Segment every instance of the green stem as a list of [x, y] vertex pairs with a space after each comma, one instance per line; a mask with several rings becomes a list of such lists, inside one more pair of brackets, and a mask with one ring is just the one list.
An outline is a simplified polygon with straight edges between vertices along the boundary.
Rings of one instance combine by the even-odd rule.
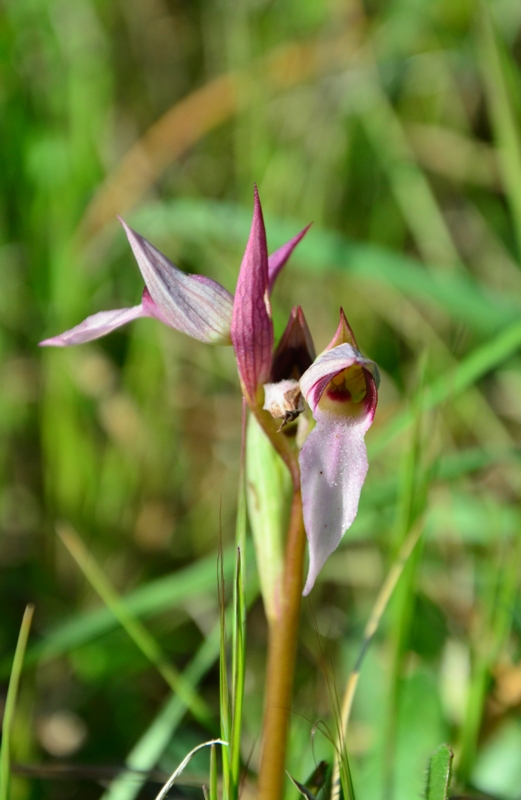
[[296, 487], [293, 495], [286, 549], [286, 557], [284, 583], [284, 590], [279, 618], [272, 624], [270, 630], [263, 735], [263, 748], [259, 780], [258, 800], [280, 800], [283, 794], [286, 751], [291, 705], [293, 681], [297, 647], [298, 628], [303, 584], [303, 569], [305, 549], [305, 536], [302, 512], [302, 500], [300, 488]]

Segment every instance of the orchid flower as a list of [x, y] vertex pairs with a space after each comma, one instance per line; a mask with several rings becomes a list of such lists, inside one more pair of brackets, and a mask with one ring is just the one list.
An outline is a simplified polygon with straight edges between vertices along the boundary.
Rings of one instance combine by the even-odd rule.
[[73, 328], [39, 344], [64, 347], [94, 340], [137, 318], [151, 317], [202, 342], [225, 345], [233, 344], [243, 394], [253, 412], [265, 409], [281, 421], [280, 433], [304, 411], [304, 398], [308, 404], [316, 423], [303, 444], [299, 457], [303, 503], [304, 524], [309, 544], [310, 562], [304, 595], [310, 592], [321, 568], [355, 518], [360, 494], [368, 467], [364, 436], [372, 422], [376, 408], [379, 377], [376, 363], [362, 356], [342, 310], [337, 332], [326, 350], [316, 358], [313, 341], [301, 308], [294, 308], [285, 331], [275, 351], [270, 296], [275, 280], [296, 246], [308, 230], [309, 225], [269, 257], [259, 193], [255, 187], [253, 223], [238, 277], [235, 298], [220, 284], [204, 276], [185, 274], [151, 244], [121, 221], [145, 283], [141, 303], [131, 308], [98, 312]]

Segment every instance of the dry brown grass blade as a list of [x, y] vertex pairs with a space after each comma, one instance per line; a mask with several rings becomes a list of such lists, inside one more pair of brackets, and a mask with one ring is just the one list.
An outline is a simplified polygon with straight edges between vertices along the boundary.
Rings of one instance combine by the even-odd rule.
[[167, 166], [207, 133], [230, 117], [236, 109], [237, 93], [237, 77], [230, 74], [218, 78], [192, 93], [178, 103], [148, 129], [144, 136], [131, 147], [116, 169], [106, 180], [87, 209], [80, 226], [80, 236], [89, 238], [103, 228], [106, 223], [113, 220], [116, 214], [128, 211], [150, 187]]
[[333, 40], [301, 44], [293, 43], [270, 53], [247, 73], [229, 73], [214, 79], [179, 102], [168, 111], [132, 146], [115, 170], [105, 181], [87, 209], [79, 228], [80, 238], [91, 238], [118, 214], [123, 214], [135, 205], [168, 166], [214, 128], [233, 116], [249, 98], [248, 83], [261, 78], [275, 90], [284, 90], [313, 77], [330, 72], [332, 68], [343, 67], [359, 49], [360, 26], [352, 25], [349, 32]]

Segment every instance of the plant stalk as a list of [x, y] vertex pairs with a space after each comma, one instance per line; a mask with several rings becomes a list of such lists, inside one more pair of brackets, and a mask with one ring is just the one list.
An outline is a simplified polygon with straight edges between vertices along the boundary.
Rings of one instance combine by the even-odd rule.
[[303, 571], [305, 547], [306, 542], [303, 522], [301, 489], [297, 487], [294, 492], [292, 503], [286, 548], [285, 574], [280, 616], [270, 626], [263, 736], [263, 747], [259, 779], [258, 800], [280, 800], [283, 792], [288, 731], [290, 718], [293, 683], [303, 582]]

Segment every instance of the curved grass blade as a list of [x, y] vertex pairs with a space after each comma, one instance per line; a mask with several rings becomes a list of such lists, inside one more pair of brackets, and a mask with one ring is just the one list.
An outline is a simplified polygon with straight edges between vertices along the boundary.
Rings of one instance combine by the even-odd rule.
[[[152, 581], [121, 597], [128, 611], [135, 617], [147, 616], [175, 607], [190, 598], [215, 589], [215, 556], [211, 555], [179, 571]], [[45, 661], [69, 652], [117, 627], [119, 622], [109, 608], [104, 607], [84, 614], [79, 614], [50, 630], [44, 637], [42, 641], [28, 648], [25, 663], [30, 666], [38, 661]], [[234, 548], [230, 547], [223, 552], [223, 570], [225, 578], [232, 578], [234, 566]], [[4, 661], [0, 665], [0, 677], [8, 676], [10, 665]]]
[[94, 589], [144, 655], [156, 668], [173, 692], [180, 695], [196, 719], [203, 725], [211, 729], [213, 725], [212, 713], [206, 703], [194, 692], [192, 687], [184, 681], [183, 677], [168, 660], [158, 643], [143, 625], [129, 611], [124, 602], [109, 582], [77, 534], [70, 526], [60, 525], [57, 529], [58, 535]]
[[7, 694], [2, 725], [2, 734], [0, 756], [0, 800], [8, 800], [10, 779], [10, 757], [11, 733], [24, 657], [30, 629], [34, 611], [34, 606], [28, 605], [25, 610], [16, 647]]
[[203, 748], [209, 746], [213, 746], [216, 744], [220, 744], [224, 746], [228, 746], [227, 742], [221, 739], [214, 739], [199, 745], [191, 750], [174, 772], [165, 784], [156, 797], [156, 800], [164, 800], [178, 777], [184, 770], [194, 754]]

